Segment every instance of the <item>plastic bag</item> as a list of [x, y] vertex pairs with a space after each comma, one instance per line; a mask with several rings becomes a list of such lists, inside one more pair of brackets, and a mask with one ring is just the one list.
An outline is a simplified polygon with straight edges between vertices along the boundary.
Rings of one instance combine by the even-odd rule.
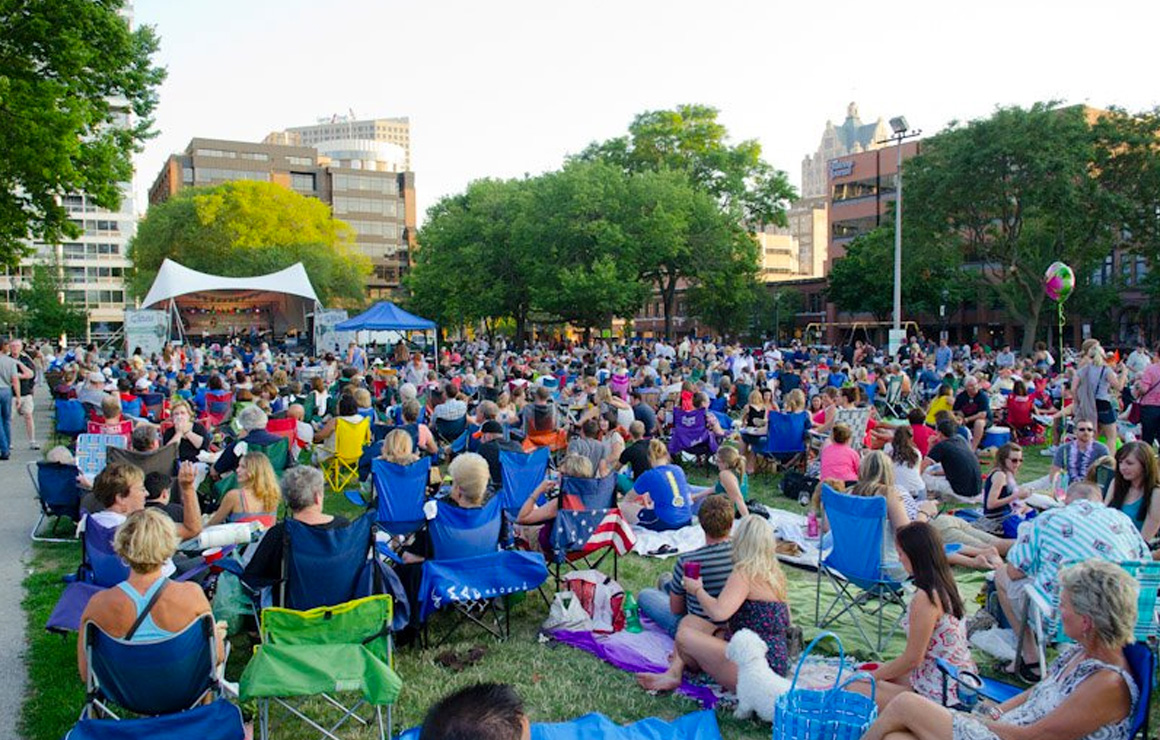
[[228, 572], [221, 572], [217, 578], [216, 591], [213, 598], [212, 609], [215, 620], [221, 620], [227, 622], [227, 631], [230, 636], [242, 631], [242, 621], [244, 617], [253, 613], [253, 604], [236, 576]]
[[541, 630], [591, 631], [592, 627], [592, 622], [580, 601], [579, 596], [571, 591], [565, 590], [556, 593], [549, 609], [549, 615], [542, 625]]

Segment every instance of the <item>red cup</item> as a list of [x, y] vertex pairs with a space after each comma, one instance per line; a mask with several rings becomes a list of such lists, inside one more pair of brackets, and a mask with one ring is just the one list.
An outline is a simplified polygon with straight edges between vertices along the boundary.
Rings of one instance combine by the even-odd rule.
[[211, 564], [221, 559], [224, 554], [221, 547], [213, 547], [215, 548], [210, 548], [203, 551], [203, 558], [206, 564]]
[[689, 561], [684, 563], [683, 567], [685, 576], [692, 579], [699, 579], [701, 574], [701, 563], [698, 561]]
[[880, 664], [876, 662], [867, 662], [859, 666], [859, 671], [872, 672], [876, 670], [880, 667]]

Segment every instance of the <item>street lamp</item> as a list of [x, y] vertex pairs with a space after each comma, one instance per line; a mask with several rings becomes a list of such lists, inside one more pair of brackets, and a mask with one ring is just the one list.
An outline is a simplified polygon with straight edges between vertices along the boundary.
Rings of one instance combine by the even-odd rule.
[[897, 153], [895, 217], [894, 282], [893, 287], [893, 319], [890, 337], [890, 354], [895, 354], [904, 339], [901, 324], [901, 271], [902, 239], [902, 144], [905, 139], [921, 136], [921, 130], [910, 131], [908, 123], [904, 116], [896, 116], [889, 121], [893, 133], [889, 140], [880, 141], [876, 143], [895, 142]]

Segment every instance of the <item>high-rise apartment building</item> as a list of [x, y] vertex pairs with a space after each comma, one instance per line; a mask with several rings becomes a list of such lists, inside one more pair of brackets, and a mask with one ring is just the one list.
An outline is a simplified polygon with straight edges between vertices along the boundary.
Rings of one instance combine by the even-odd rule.
[[266, 143], [316, 147], [327, 142], [342, 140], [361, 140], [387, 143], [403, 148], [402, 171], [411, 171], [410, 126], [408, 117], [356, 120], [353, 112], [348, 116], [335, 116], [323, 119], [313, 125], [292, 127], [280, 132], [274, 132], [266, 137]]
[[255, 143], [194, 138], [183, 153], [171, 156], [148, 191], [151, 205], [165, 201], [184, 187], [213, 185], [244, 178], [273, 182], [310, 197], [316, 197], [331, 206], [334, 216], [350, 225], [356, 232], [355, 246], [372, 261], [372, 274], [366, 287], [372, 299], [393, 297], [409, 265], [416, 220], [413, 173], [403, 170], [404, 152], [398, 145], [362, 139], [330, 140], [310, 146], [292, 146], [276, 143]]

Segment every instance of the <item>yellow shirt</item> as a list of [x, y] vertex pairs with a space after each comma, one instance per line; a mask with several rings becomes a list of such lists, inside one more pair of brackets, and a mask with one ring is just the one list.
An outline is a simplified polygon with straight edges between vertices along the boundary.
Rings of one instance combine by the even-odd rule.
[[949, 411], [953, 411], [953, 396], [936, 396], [931, 402], [926, 418], [926, 423], [934, 426], [937, 413], [944, 410]]

